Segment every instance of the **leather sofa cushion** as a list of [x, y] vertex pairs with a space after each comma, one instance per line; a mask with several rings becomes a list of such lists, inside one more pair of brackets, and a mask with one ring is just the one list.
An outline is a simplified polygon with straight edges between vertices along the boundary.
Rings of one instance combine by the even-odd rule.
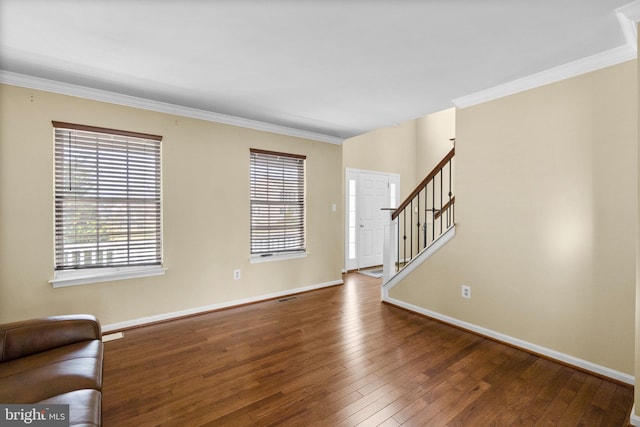
[[53, 316], [48, 318], [34, 319], [5, 324], [0, 326], [0, 362], [4, 362], [78, 342], [101, 339], [101, 326], [95, 317], [90, 315], [71, 315], [69, 316]]
[[69, 427], [99, 426], [101, 422], [101, 393], [96, 390], [88, 390], [86, 389], [69, 392], [36, 403], [39, 404], [70, 404], [69, 416], [70, 420]]
[[48, 398], [80, 389], [88, 389], [101, 390], [102, 380], [103, 344], [98, 340], [92, 340], [69, 345], [0, 364], [0, 403], [35, 403]]

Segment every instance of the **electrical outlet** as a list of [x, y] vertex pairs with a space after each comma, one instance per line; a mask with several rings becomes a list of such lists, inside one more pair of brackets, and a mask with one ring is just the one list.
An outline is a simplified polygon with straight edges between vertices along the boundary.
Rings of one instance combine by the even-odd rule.
[[240, 280], [241, 276], [241, 270], [239, 269], [235, 269], [233, 272], [233, 276], [234, 280]]
[[469, 299], [471, 298], [471, 287], [466, 285], [462, 285], [461, 288], [461, 294], [462, 298]]

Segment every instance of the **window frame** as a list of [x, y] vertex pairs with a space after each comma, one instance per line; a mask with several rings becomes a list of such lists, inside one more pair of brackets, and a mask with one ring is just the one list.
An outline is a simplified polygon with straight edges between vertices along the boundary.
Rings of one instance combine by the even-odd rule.
[[[250, 208], [250, 221], [249, 242], [250, 262], [254, 263], [306, 257], [307, 256], [306, 221], [306, 160], [307, 156], [303, 155], [279, 152], [260, 149], [250, 148], [250, 186], [249, 190]], [[254, 214], [260, 205], [263, 210], [278, 205], [292, 208], [294, 212], [292, 223], [300, 222], [298, 227], [293, 225], [287, 228], [293, 236], [293, 241], [301, 243], [287, 248], [285, 243], [282, 249], [273, 249], [277, 246], [275, 242], [259, 243], [254, 239], [259, 228], [271, 227], [272, 223], [259, 225], [260, 218], [255, 219]], [[277, 172], [276, 167], [287, 168], [287, 173], [283, 172], [275, 187], [283, 194], [294, 189], [293, 200], [288, 202], [281, 196], [280, 200], [270, 199], [264, 192], [264, 185], [257, 182], [264, 182], [265, 178], [259, 179], [255, 176], [256, 167], [269, 168], [268, 164], [275, 166], [267, 172], [267, 174]], [[272, 247], [267, 250], [263, 249], [257, 250], [261, 245], [264, 249], [265, 244]], [[295, 175], [299, 177], [294, 181], [288, 179]], [[256, 164], [256, 159], [260, 159], [260, 165]], [[275, 239], [283, 237], [276, 234]], [[258, 192], [262, 198], [258, 198]]]
[[[54, 288], [141, 277], [155, 276], [164, 274], [162, 246], [162, 136], [70, 123], [52, 121], [54, 149], [54, 195], [53, 199], [54, 225], [54, 277], [50, 282]], [[131, 257], [132, 243], [131, 237], [135, 235], [127, 228], [126, 241], [114, 244], [118, 249], [126, 248], [127, 254], [123, 262], [105, 262], [96, 251], [97, 260], [95, 264], [79, 264], [66, 263], [63, 259], [66, 253], [65, 248], [63, 227], [67, 210], [63, 204], [65, 199], [69, 199], [74, 190], [67, 192], [60, 185], [65, 183], [64, 173], [70, 179], [93, 177], [92, 172], [70, 172], [72, 164], [60, 166], [61, 162], [67, 162], [64, 158], [67, 148], [63, 147], [64, 139], [58, 136], [59, 131], [68, 131], [79, 139], [86, 138], [81, 144], [74, 140], [74, 146], [67, 149], [81, 151], [95, 142], [95, 160], [89, 156], [88, 167], [84, 164], [85, 170], [91, 171], [90, 167], [95, 166], [95, 193], [85, 199], [91, 206], [116, 209], [116, 206], [127, 206], [127, 224], [135, 214], [130, 211], [131, 202], [136, 203], [136, 197], [130, 194], [130, 186], [143, 185], [142, 196], [137, 196], [138, 208], [145, 205], [142, 215], [146, 218], [138, 221], [138, 227], [145, 228], [144, 234], [154, 233], [156, 243], [144, 244], [145, 262], [137, 262]], [[146, 152], [146, 148], [131, 148], [141, 143], [150, 145], [153, 161], [142, 159], [142, 167], [152, 167], [151, 173], [145, 172], [144, 184], [139, 184], [141, 177], [132, 183], [133, 176], [129, 173], [135, 154]], [[105, 191], [99, 185], [100, 177], [121, 172], [113, 181], [126, 179], [125, 184], [118, 183], [111, 187], [120, 192], [126, 188], [126, 195], [100, 195]], [[102, 163], [101, 156], [118, 151], [111, 163], [117, 165], [109, 167]], [[110, 215], [102, 215], [98, 213], [95, 221], [112, 221]], [[101, 243], [96, 240], [89, 249], [98, 251]], [[147, 231], [149, 217], [153, 219], [151, 229]], [[108, 144], [112, 146], [109, 150], [99, 144]], [[147, 188], [151, 189], [152, 196], [148, 199]], [[80, 209], [73, 206], [69, 211], [76, 212]], [[152, 176], [151, 185], [148, 185], [148, 176]], [[95, 237], [97, 240], [100, 232], [96, 231]], [[95, 140], [91, 141], [92, 134], [95, 134]], [[123, 161], [121, 152], [125, 153]], [[122, 175], [122, 169], [127, 171]], [[107, 204], [103, 205], [105, 199]]]

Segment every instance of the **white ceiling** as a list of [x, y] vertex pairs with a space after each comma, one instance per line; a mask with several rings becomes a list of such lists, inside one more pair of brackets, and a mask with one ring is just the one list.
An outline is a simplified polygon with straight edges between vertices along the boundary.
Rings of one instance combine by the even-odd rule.
[[453, 106], [453, 100], [579, 60], [634, 44], [625, 33], [615, 10], [630, 2], [626, 0], [296, 0], [0, 0], [0, 69], [7, 73], [46, 79], [300, 130], [335, 141], [418, 117]]

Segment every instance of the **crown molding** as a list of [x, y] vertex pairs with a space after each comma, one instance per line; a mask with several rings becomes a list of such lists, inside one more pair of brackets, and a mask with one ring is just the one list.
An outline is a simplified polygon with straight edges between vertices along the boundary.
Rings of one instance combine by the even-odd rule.
[[619, 22], [626, 41], [625, 45], [584, 58], [510, 82], [457, 98], [452, 100], [453, 104], [459, 108], [465, 108], [501, 98], [569, 78], [635, 59], [637, 55], [638, 38], [637, 33], [637, 23], [640, 19], [640, 0], [637, 0], [615, 10], [616, 16]]
[[637, 22], [640, 21], [640, 0], [632, 2], [615, 10], [617, 18], [628, 45], [637, 50], [638, 37], [637, 32]]
[[616, 13], [622, 14], [630, 21], [636, 23], [640, 21], [640, 0], [635, 1], [630, 3], [620, 7], [620, 8], [616, 9]]
[[[46, 91], [153, 111], [273, 133], [341, 145], [344, 138], [233, 116], [137, 97], [77, 85], [0, 70], [0, 83]], [[637, 57], [638, 34], [637, 24], [640, 20], [640, 0], [637, 0], [615, 10], [616, 16], [619, 22], [626, 41], [625, 45], [522, 78], [454, 99], [451, 102], [458, 108], [465, 108], [511, 95], [631, 60]]]
[[465, 108], [501, 98], [562, 80], [614, 65], [634, 59], [637, 55], [637, 51], [628, 45], [624, 45], [592, 56], [575, 61], [519, 79], [500, 85], [452, 100], [453, 104], [459, 108]]
[[174, 115], [230, 125], [256, 130], [334, 144], [342, 144], [343, 138], [312, 132], [224, 114], [198, 109], [107, 91], [11, 72], [0, 69], [0, 83], [72, 96], [98, 101]]

